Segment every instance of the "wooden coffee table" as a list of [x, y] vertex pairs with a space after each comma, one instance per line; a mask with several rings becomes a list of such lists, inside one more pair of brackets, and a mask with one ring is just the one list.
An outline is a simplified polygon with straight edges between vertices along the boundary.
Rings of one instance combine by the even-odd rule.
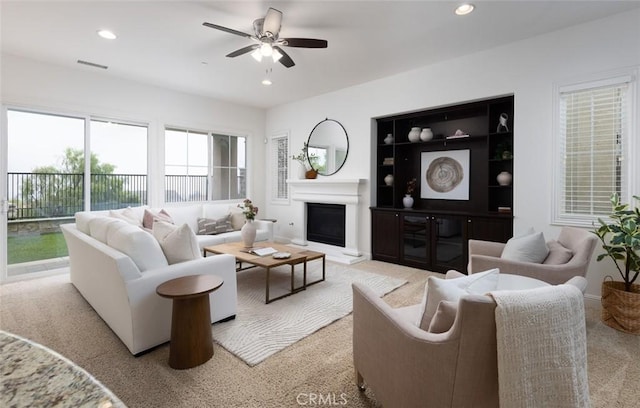
[[209, 293], [214, 291], [223, 285], [223, 281], [220, 277], [213, 275], [189, 275], [167, 281], [158, 286], [156, 290], [157, 294], [173, 300], [169, 364], [173, 369], [183, 369], [195, 367], [209, 360], [213, 355], [213, 346], [210, 309]]
[[[286, 297], [303, 290], [312, 285], [321, 282], [325, 280], [325, 270], [326, 266], [324, 253], [316, 252], [274, 243], [270, 242], [261, 242], [257, 244], [252, 248], [245, 248], [241, 242], [235, 242], [206, 247], [204, 249], [204, 256], [208, 253], [221, 254], [229, 254], [235, 256], [239, 265], [238, 270], [243, 270], [242, 263], [250, 264], [252, 267], [257, 266], [266, 269], [266, 286], [265, 303], [270, 303], [273, 301]], [[291, 281], [290, 292], [274, 298], [270, 298], [270, 270], [276, 266], [291, 265]], [[322, 259], [322, 278], [316, 280], [312, 282], [307, 282], [307, 262], [317, 259]], [[260, 256], [250, 253], [251, 249], [263, 248], [271, 247], [280, 252], [287, 252], [291, 254], [291, 257], [284, 259], [275, 259], [272, 255]], [[303, 264], [303, 281], [302, 285], [298, 287], [294, 287], [294, 281], [295, 265]]]

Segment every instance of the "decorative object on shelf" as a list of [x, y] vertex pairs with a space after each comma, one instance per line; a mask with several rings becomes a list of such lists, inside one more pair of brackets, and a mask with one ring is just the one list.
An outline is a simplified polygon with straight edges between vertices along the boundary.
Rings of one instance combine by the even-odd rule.
[[307, 170], [305, 174], [305, 178], [308, 179], [316, 179], [318, 174], [318, 171], [312, 168], [308, 170]]
[[509, 172], [505, 171], [503, 171], [498, 174], [496, 178], [499, 185], [502, 186], [507, 186], [511, 185], [512, 180], [512, 176]]
[[498, 160], [507, 160], [513, 158], [512, 147], [512, 143], [508, 140], [501, 140], [496, 146], [495, 154], [494, 158]]
[[[611, 198], [612, 211], [607, 222], [599, 218], [599, 225], [594, 232], [601, 241], [605, 253], [599, 254], [596, 261], [600, 261], [608, 256], [612, 259], [623, 281], [606, 280], [602, 282], [602, 308], [601, 320], [607, 325], [617, 330], [633, 334], [640, 335], [640, 285], [634, 283], [640, 275], [640, 210], [637, 206], [634, 210], [629, 209], [629, 204], [622, 204], [618, 195], [614, 193]], [[632, 197], [640, 204], [640, 195]]]
[[432, 128], [423, 128], [420, 134], [420, 140], [423, 141], [428, 141], [433, 139], [433, 133], [431, 129]]
[[509, 132], [509, 129], [507, 124], [508, 116], [506, 113], [501, 113], [499, 117], [499, 123], [497, 127], [497, 133], [502, 133]]
[[311, 168], [308, 158], [308, 144], [305, 142], [302, 149], [300, 153], [299, 153], [291, 158], [299, 163], [298, 176], [299, 179], [305, 179], [307, 170]]
[[384, 181], [387, 186], [391, 186], [393, 185], [394, 177], [392, 174], [388, 174], [384, 177]]
[[413, 199], [412, 195], [415, 191], [417, 180], [415, 177], [407, 182], [407, 187], [405, 197], [404, 196], [402, 200], [404, 208], [412, 208], [414, 203], [414, 199]]
[[419, 127], [412, 127], [408, 135], [408, 138], [410, 142], [417, 142], [420, 140], [421, 128]]
[[386, 144], [392, 144], [394, 140], [393, 135], [390, 133], [385, 137], [384, 142]]
[[434, 199], [459, 200], [469, 200], [469, 171], [470, 149], [461, 150], [426, 152], [421, 152], [421, 168], [423, 176], [421, 183], [421, 198]]
[[469, 134], [459, 129], [458, 128], [454, 134], [454, 135], [447, 136], [446, 139], [452, 139], [465, 138], [469, 137]]
[[393, 166], [394, 164], [394, 157], [385, 157], [383, 160], [383, 165], [386, 166]]
[[243, 202], [242, 204], [238, 204], [238, 207], [241, 208], [246, 219], [245, 223], [241, 229], [241, 235], [244, 247], [248, 248], [252, 247], [255, 241], [256, 235], [256, 227], [253, 222], [259, 210], [258, 207], [253, 205], [251, 200], [247, 198]]

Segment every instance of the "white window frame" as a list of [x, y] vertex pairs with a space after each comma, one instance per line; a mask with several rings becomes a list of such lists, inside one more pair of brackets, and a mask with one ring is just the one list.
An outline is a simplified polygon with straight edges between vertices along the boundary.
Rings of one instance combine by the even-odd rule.
[[562, 141], [562, 132], [560, 125], [561, 93], [583, 90], [615, 85], [628, 82], [628, 117], [627, 130], [622, 139], [623, 150], [622, 155], [624, 161], [621, 190], [625, 196], [623, 200], [628, 201], [633, 195], [637, 195], [640, 190], [640, 166], [638, 162], [640, 155], [640, 144], [638, 132], [638, 109], [640, 105], [637, 82], [640, 70], [637, 66], [606, 73], [591, 75], [569, 82], [554, 84], [553, 93], [553, 183], [551, 211], [551, 221], [552, 225], [587, 227], [593, 227], [598, 218], [605, 218], [608, 214], [583, 215], [579, 214], [562, 214], [561, 199], [563, 195], [564, 177]]
[[[277, 205], [286, 205], [290, 204], [290, 193], [288, 183], [286, 183], [286, 178], [291, 178], [290, 153], [290, 133], [287, 131], [275, 132], [271, 137], [271, 141], [269, 151], [269, 155], [271, 172], [270, 182], [271, 180], [270, 193], [270, 203]], [[280, 153], [278, 147], [281, 140], [285, 141], [287, 151], [285, 153], [285, 181], [280, 178], [281, 173], [280, 172], [278, 157]], [[281, 187], [284, 187], [286, 197], [278, 197], [278, 192]], [[280, 182], [285, 182], [284, 186], [279, 185]]]

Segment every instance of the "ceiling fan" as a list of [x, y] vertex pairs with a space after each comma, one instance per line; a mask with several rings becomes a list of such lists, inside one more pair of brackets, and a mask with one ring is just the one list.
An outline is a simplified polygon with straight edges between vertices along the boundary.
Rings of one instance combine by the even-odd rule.
[[282, 12], [273, 8], [269, 8], [265, 17], [257, 19], [253, 22], [254, 34], [249, 34], [222, 26], [206, 22], [203, 23], [204, 26], [247, 38], [255, 41], [256, 43], [229, 53], [225, 56], [232, 58], [251, 52], [251, 54], [256, 60], [261, 61], [263, 57], [271, 57], [274, 62], [278, 61], [287, 68], [293, 67], [295, 64], [291, 58], [281, 47], [283, 46], [305, 48], [327, 48], [328, 44], [327, 40], [304, 38], [279, 38], [282, 18]]

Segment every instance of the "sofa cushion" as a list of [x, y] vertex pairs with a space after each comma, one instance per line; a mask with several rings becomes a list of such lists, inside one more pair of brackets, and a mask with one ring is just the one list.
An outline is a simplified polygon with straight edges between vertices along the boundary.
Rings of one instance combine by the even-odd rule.
[[230, 232], [234, 231], [230, 219], [230, 214], [229, 214], [218, 219], [204, 218], [198, 218], [198, 226], [197, 235], [215, 235], [226, 232]]
[[175, 207], [166, 207], [165, 210], [170, 216], [172, 219], [174, 224], [177, 225], [188, 224], [192, 231], [196, 231], [198, 226], [197, 225], [197, 219], [203, 216], [202, 211], [202, 205], [191, 205], [193, 206]]
[[153, 226], [153, 235], [157, 240], [164, 253], [169, 264], [173, 264], [201, 258], [202, 257], [196, 236], [191, 228], [185, 223], [179, 226], [162, 221], [156, 221]]
[[113, 228], [109, 230], [107, 238], [107, 244], [113, 248], [118, 250], [129, 256], [133, 261], [141, 272], [158, 268], [168, 265], [167, 261], [159, 244], [152, 235], [133, 225], [126, 225], [119, 228]]
[[171, 223], [174, 223], [170, 215], [163, 209], [157, 212], [147, 209], [145, 208], [143, 218], [142, 225], [145, 229], [152, 230], [154, 221], [159, 220]]
[[110, 217], [100, 216], [96, 216], [89, 221], [89, 229], [91, 237], [92, 237], [105, 244], [107, 244], [107, 237], [108, 229], [110, 224], [128, 224], [124, 221], [116, 218]]
[[135, 211], [130, 207], [118, 210], [109, 210], [109, 216], [115, 218], [122, 220], [130, 224], [137, 226], [141, 226], [142, 222]]
[[429, 325], [428, 330], [431, 333], [443, 333], [449, 330], [453, 325], [457, 312], [458, 306], [458, 302], [448, 301], [441, 301], [438, 305], [437, 309]]
[[217, 245], [225, 243], [225, 237], [230, 233], [226, 233], [218, 235], [196, 235], [197, 240], [199, 248], [204, 248], [204, 247]]
[[542, 232], [538, 232], [520, 237], [515, 237], [508, 240], [500, 257], [503, 259], [514, 261], [536, 263], [542, 263], [548, 255], [549, 250], [547, 246]]
[[428, 277], [425, 290], [426, 292], [426, 300], [419, 327], [424, 330], [428, 330], [432, 319], [436, 312], [441, 301], [450, 301], [457, 302], [462, 295], [467, 294], [483, 294], [498, 288], [499, 269], [495, 268], [484, 272], [476, 273], [463, 277], [452, 279], [443, 279], [432, 276]]
[[565, 247], [557, 241], [553, 240], [546, 243], [548, 248], [549, 248], [549, 252], [543, 263], [544, 264], [555, 265], [559, 265], [567, 263], [573, 256], [573, 251], [570, 249]]
[[76, 212], [75, 217], [76, 227], [82, 232], [88, 235], [92, 235], [90, 233], [89, 222], [93, 219], [97, 217], [97, 215], [89, 212]]
[[230, 213], [228, 204], [218, 204], [206, 203], [202, 205], [202, 213], [199, 217], [205, 218], [216, 219], [224, 217]]

